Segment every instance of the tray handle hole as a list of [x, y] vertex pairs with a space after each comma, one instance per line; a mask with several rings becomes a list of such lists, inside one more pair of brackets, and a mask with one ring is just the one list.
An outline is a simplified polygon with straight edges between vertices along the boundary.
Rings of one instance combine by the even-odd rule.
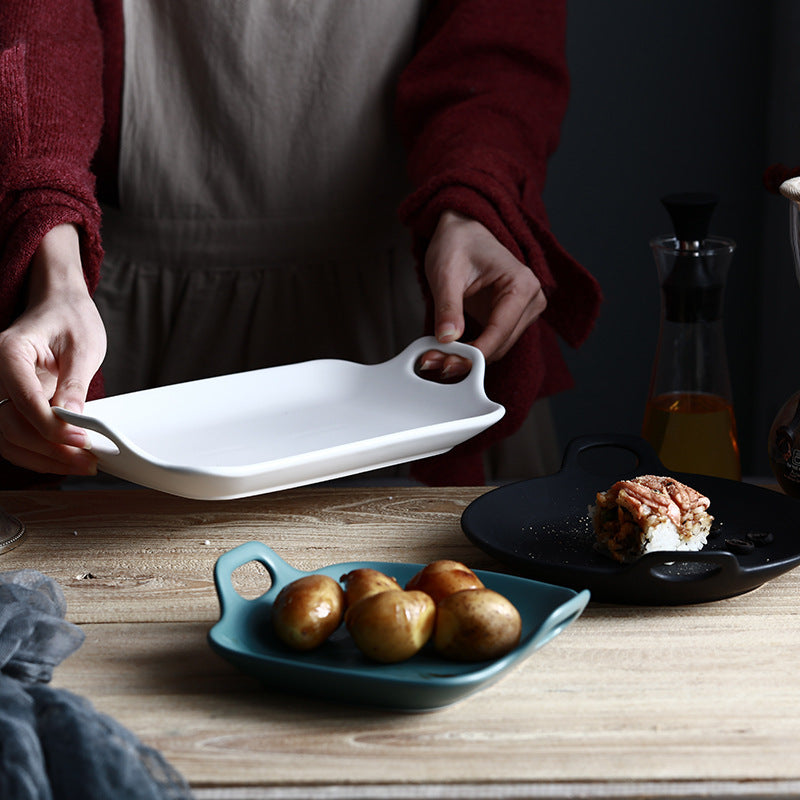
[[[445, 384], [453, 384], [460, 383], [468, 377], [472, 367], [472, 362], [463, 356], [455, 354], [449, 354], [433, 349], [425, 352], [414, 362], [414, 372], [418, 377], [431, 382]], [[451, 376], [442, 375], [442, 370], [446, 366], [455, 371]], [[422, 367], [423, 362], [427, 362], [428, 366], [423, 371]]]
[[705, 580], [713, 577], [720, 572], [721, 566], [717, 563], [706, 561], [685, 561], [677, 560], [671, 562], [667, 562], [651, 568], [651, 574], [658, 579], [676, 582]]
[[264, 565], [256, 561], [251, 561], [233, 570], [231, 574], [231, 583], [235, 591], [243, 598], [247, 600], [256, 599], [268, 591], [272, 584], [271, 577]]
[[589, 446], [580, 451], [577, 456], [577, 462], [584, 471], [600, 476], [611, 475], [622, 475], [636, 472], [639, 465], [639, 456], [629, 448], [605, 444], [594, 446]]

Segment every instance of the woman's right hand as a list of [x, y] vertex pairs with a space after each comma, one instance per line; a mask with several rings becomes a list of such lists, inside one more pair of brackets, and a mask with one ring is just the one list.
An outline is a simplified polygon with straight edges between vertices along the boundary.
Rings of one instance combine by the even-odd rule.
[[105, 327], [87, 289], [81, 266], [78, 231], [73, 225], [59, 225], [45, 235], [31, 262], [26, 310], [0, 335], [0, 399], [8, 398], [9, 402], [0, 405], [0, 455], [17, 466], [38, 472], [62, 474], [95, 474], [97, 469], [97, 458], [85, 449], [88, 440], [86, 432], [61, 420], [52, 412], [51, 405], [58, 405], [79, 412], [83, 410], [90, 381], [100, 367], [106, 351]]
[[[464, 333], [466, 311], [483, 329], [471, 344], [481, 350], [488, 364], [501, 359], [531, 324], [545, 311], [547, 301], [538, 278], [506, 248], [479, 222], [452, 211], [445, 211], [441, 217], [425, 256], [425, 271], [432, 293], [435, 311], [435, 336], [442, 343], [458, 340]], [[458, 380], [470, 371], [471, 365], [467, 359], [433, 349], [423, 354], [418, 369], [432, 380]]]

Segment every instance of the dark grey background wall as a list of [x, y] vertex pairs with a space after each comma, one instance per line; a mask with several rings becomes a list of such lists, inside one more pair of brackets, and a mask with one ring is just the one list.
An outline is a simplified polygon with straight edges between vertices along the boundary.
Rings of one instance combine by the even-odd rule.
[[729, 276], [725, 316], [728, 357], [745, 476], [769, 475], [765, 440], [773, 417], [786, 398], [800, 387], [800, 295], [789, 244], [787, 201], [764, 190], [761, 175], [770, 163], [800, 164], [800, 61], [792, 52], [792, 34], [800, 34], [800, 4], [793, 0], [666, 0], [655, 2], [636, 0], [570, 0], [568, 46], [573, 91], [559, 149], [552, 162], [545, 197], [554, 230], [566, 248], [592, 271], [602, 284], [606, 300], [597, 327], [589, 342], [578, 353], [565, 349], [577, 386], [555, 400], [554, 410], [562, 444], [577, 434], [604, 432], [639, 433], [658, 332], [659, 288], [648, 240], [671, 229], [669, 219], [658, 198], [669, 192], [695, 190], [718, 192], [721, 201], [712, 222], [711, 233], [735, 239], [737, 248]]

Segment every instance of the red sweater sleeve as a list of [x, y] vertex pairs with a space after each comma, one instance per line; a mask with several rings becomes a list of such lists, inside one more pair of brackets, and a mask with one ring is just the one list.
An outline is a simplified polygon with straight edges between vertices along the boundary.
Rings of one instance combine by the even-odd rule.
[[43, 235], [58, 223], [76, 223], [81, 231], [82, 256], [87, 283], [92, 291], [97, 283], [102, 252], [100, 240], [100, 216], [90, 164], [99, 140], [102, 123], [102, 45], [100, 31], [91, 0], [3, 0], [0, 4], [0, 327], [6, 327], [21, 310], [25, 277], [29, 262]]
[[[541, 195], [545, 181], [547, 161], [555, 149], [568, 98], [569, 82], [565, 56], [566, 9], [561, 0], [503, 0], [501, 13], [495, 0], [438, 0], [426, 22], [417, 53], [400, 78], [396, 107], [397, 121], [408, 151], [408, 170], [414, 189], [400, 208], [401, 219], [412, 229], [420, 272], [426, 248], [442, 211], [452, 209], [480, 221], [517, 257], [536, 273], [548, 298], [547, 310], [503, 359], [487, 368], [486, 388], [491, 397], [506, 406], [507, 413], [501, 423], [445, 456], [415, 465], [414, 473], [428, 483], [481, 483], [480, 453], [488, 444], [514, 432], [524, 420], [533, 401], [568, 387], [571, 383], [555, 334], [575, 348], [586, 339], [598, 315], [601, 293], [596, 280], [561, 247], [550, 230]], [[430, 303], [428, 325], [432, 326]]]

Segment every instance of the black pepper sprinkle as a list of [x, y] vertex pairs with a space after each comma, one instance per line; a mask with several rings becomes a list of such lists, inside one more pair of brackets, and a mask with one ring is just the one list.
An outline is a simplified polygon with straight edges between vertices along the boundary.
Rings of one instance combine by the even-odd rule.
[[725, 539], [725, 545], [727, 549], [734, 553], [741, 554], [747, 554], [753, 551], [755, 546], [752, 542], [745, 539], [735, 538]]
[[746, 538], [756, 546], [764, 546], [770, 544], [774, 539], [772, 532], [758, 531], [751, 531], [746, 534]]

